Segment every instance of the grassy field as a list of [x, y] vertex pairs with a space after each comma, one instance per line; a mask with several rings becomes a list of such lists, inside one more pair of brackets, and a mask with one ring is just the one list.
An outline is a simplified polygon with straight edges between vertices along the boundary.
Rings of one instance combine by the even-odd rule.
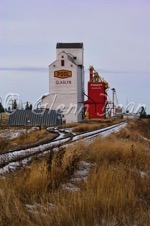
[[[0, 226], [42, 226], [121, 226], [150, 226], [150, 141], [144, 138], [149, 138], [150, 129], [150, 121], [142, 120], [140, 121], [133, 121], [129, 122], [128, 126], [117, 133], [104, 138], [98, 137], [91, 143], [80, 142], [74, 146], [70, 146], [57, 151], [50, 152], [48, 156], [41, 159], [36, 159], [27, 167], [11, 173], [0, 179]], [[93, 164], [86, 180], [77, 181], [73, 183], [79, 190], [67, 190], [62, 188], [62, 184], [67, 184], [75, 174], [81, 162], [91, 163]], [[145, 134], [145, 128], [148, 128]], [[85, 170], [84, 167], [82, 174]]]
[[[35, 130], [29, 133], [25, 133], [28, 132], [24, 129], [19, 136], [13, 139], [6, 138], [8, 137], [2, 138], [0, 136], [0, 152], [4, 152], [9, 150], [10, 149], [18, 148], [22, 148], [28, 145], [38, 143], [36, 142], [41, 142], [46, 140], [46, 139], [50, 140], [58, 136], [54, 133], [51, 133], [43, 129], [41, 130]], [[1, 130], [2, 132], [4, 131], [2, 130]]]
[[86, 132], [95, 130], [99, 129], [119, 123], [125, 120], [121, 119], [101, 119], [99, 120], [94, 120], [88, 121], [90, 120], [85, 120], [84, 122], [80, 123], [70, 123], [65, 125], [65, 124], [60, 127], [65, 128], [72, 127], [72, 131], [76, 133]]

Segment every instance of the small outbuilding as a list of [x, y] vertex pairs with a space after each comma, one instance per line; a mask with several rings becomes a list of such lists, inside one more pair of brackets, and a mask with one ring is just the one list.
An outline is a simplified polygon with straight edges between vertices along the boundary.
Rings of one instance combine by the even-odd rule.
[[9, 121], [8, 119], [8, 124], [12, 126], [49, 126], [57, 126], [62, 124], [62, 116], [60, 111], [45, 109], [27, 110], [18, 110], [18, 109], [11, 113], [10, 112]]

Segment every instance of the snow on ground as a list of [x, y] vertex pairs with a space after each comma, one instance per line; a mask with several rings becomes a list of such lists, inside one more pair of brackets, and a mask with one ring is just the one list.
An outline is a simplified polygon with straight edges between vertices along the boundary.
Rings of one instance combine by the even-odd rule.
[[55, 137], [55, 141], [61, 139], [65, 137], [65, 134], [60, 132], [59, 131], [59, 135], [56, 139]]
[[84, 161], [80, 161], [77, 167], [77, 169], [74, 174], [70, 181], [73, 182], [79, 182], [80, 180], [84, 180], [84, 181], [86, 180], [90, 170], [91, 170], [91, 168], [97, 164], [93, 163], [89, 163]]
[[60, 139], [65, 138], [65, 137], [67, 133], [73, 136], [77, 134], [73, 133], [72, 132], [72, 128], [70, 129], [66, 128], [68, 129], [58, 129], [60, 130], [56, 129], [55, 131], [60, 135], [56, 138], [54, 139], [56, 140]]
[[61, 187], [62, 189], [67, 190], [74, 192], [79, 192], [80, 190], [80, 188], [79, 188], [73, 184], [68, 182], [69, 183], [62, 184]]
[[92, 167], [96, 165], [95, 163], [89, 163], [84, 161], [80, 161], [77, 166], [77, 168], [68, 183], [62, 184], [61, 187], [62, 189], [67, 190], [74, 192], [80, 192], [80, 188], [76, 186], [76, 184], [82, 182], [82, 181], [86, 181]]
[[8, 129], [6, 129], [0, 132], [0, 138], [13, 139], [14, 139], [18, 137], [23, 133], [25, 133], [26, 130], [25, 129], [21, 129], [15, 130], [17, 129], [10, 129], [12, 130]]
[[63, 130], [53, 130], [59, 134], [59, 136], [54, 139], [55, 141], [61, 139], [65, 138], [65, 131]]
[[65, 128], [64, 130], [67, 132], [73, 134], [71, 135], [76, 135], [76, 133], [72, 132], [73, 128]]
[[52, 203], [47, 203], [49, 204], [45, 205], [44, 206], [38, 203], [34, 203], [36, 204], [26, 204], [26, 207], [28, 211], [36, 215], [39, 215], [39, 213], [46, 217], [48, 213], [49, 209], [50, 211], [55, 210], [56, 206], [56, 205]]
[[101, 133], [97, 134], [94, 134], [91, 136], [85, 138], [85, 140], [89, 141], [87, 142], [92, 142], [95, 137], [99, 136], [104, 137], [108, 136], [113, 133], [117, 133], [118, 132], [122, 129], [128, 124], [126, 123], [124, 123], [118, 126], [119, 127], [111, 128], [112, 126], [109, 127], [112, 129], [103, 132], [104, 129], [100, 129], [99, 132]]
[[72, 128], [68, 129], [69, 128], [65, 129], [59, 129], [56, 127], [57, 128], [51, 127], [50, 127], [46, 129], [51, 132], [52, 130], [52, 132], [56, 132], [58, 135], [59, 136], [54, 139], [55, 141], [61, 139], [65, 138], [67, 133], [70, 135], [71, 133], [73, 137], [74, 135], [76, 134], [72, 133]]
[[[80, 189], [76, 184], [82, 181], [86, 181], [92, 167], [96, 165], [95, 163], [89, 163], [84, 161], [80, 161], [78, 164], [77, 168], [72, 177], [67, 183], [61, 185], [61, 188], [65, 190], [68, 190], [74, 192], [80, 192]], [[117, 127], [113, 128], [112, 127], [114, 126], [108, 127], [113, 129], [106, 131], [101, 134], [95, 134], [95, 132], [101, 132], [105, 130], [106, 129], [101, 129], [97, 131], [93, 131], [85, 134], [87, 135], [85, 136], [89, 136], [91, 137], [86, 137], [86, 139], [92, 139], [96, 136], [100, 135], [104, 137], [110, 135], [112, 133], [118, 132], [120, 129], [124, 128], [127, 124], [125, 123]], [[72, 138], [74, 139], [72, 140], [76, 141], [82, 137], [83, 139], [83, 134], [82, 134]], [[92, 137], [89, 135], [93, 134], [93, 136]]]
[[[65, 145], [65, 141], [66, 142], [70, 140], [70, 138], [65, 138], [61, 140], [55, 140], [49, 143], [41, 145], [37, 147], [31, 148], [24, 150], [17, 151], [13, 152], [5, 153], [1, 155], [0, 156], [0, 164], [4, 164], [8, 163], [7, 165], [0, 169], [0, 175], [4, 174], [5, 173], [10, 171], [8, 170], [14, 170], [20, 166], [21, 165], [26, 165], [28, 161], [28, 156], [32, 154], [36, 154], [40, 153], [40, 155], [44, 155], [41, 152], [45, 152], [43, 153], [45, 154], [49, 152], [50, 151], [44, 151], [47, 149], [52, 149], [58, 146], [59, 145], [63, 145], [66, 147], [70, 145], [75, 145], [75, 142]], [[99, 135], [103, 136], [107, 136], [110, 134], [114, 132], [118, 132], [121, 129], [126, 126], [127, 123], [123, 123], [117, 127], [113, 128], [113, 126], [107, 127], [111, 129], [109, 131], [105, 131], [105, 129], [102, 129], [86, 133], [75, 136], [74, 136], [72, 140], [77, 142], [79, 139], [83, 138], [87, 140], [93, 140], [93, 138]], [[17, 159], [21, 158], [22, 157], [26, 157], [26, 159], [22, 161], [17, 161]], [[16, 159], [16, 162], [12, 162], [15, 161]], [[97, 133], [99, 132], [100, 134]], [[101, 133], [102, 132], [104, 133]], [[91, 137], [88, 137], [89, 136]]]
[[[31, 212], [32, 212], [36, 210], [37, 211], [38, 210], [42, 210], [40, 209], [44, 210], [47, 210], [47, 208], [44, 206], [38, 203], [33, 204], [35, 205], [27, 204], [26, 205], [26, 206], [30, 213]], [[55, 208], [55, 205], [51, 203], [48, 203], [47, 205], [48, 209], [50, 208], [51, 209]]]
[[2, 168], [0, 170], [0, 175], [2, 175], [8, 172], [10, 172], [15, 170], [19, 167], [27, 165], [32, 159], [31, 157], [27, 158], [26, 159], [15, 162], [12, 162], [8, 164]]
[[[26, 159], [28, 159], [28, 157], [29, 155], [34, 154], [41, 152], [45, 151], [44, 150], [53, 148], [68, 141], [70, 139], [68, 138], [67, 138], [60, 141], [54, 141], [47, 144], [41, 145], [37, 147], [27, 149], [13, 152], [5, 153], [1, 155], [0, 156], [0, 164], [4, 164], [11, 161], [11, 163], [10, 163], [5, 166], [6, 167], [0, 168], [0, 175], [4, 174], [4, 173], [9, 171], [9, 169], [14, 169], [18, 167], [18, 164], [24, 165], [24, 161], [26, 166]], [[27, 157], [25, 160], [21, 160], [14, 162], [13, 161], [17, 160], [17, 158], [21, 158], [22, 157]]]
[[[107, 127], [108, 131], [104, 131], [107, 129], [105, 128], [93, 131], [88, 132], [83, 134], [80, 134], [74, 137], [73, 136], [73, 141], [74, 141], [85, 138], [88, 139], [94, 138], [94, 137], [99, 135], [106, 136], [107, 136], [112, 133], [117, 132], [121, 129], [125, 127], [127, 124], [128, 123], [122, 123], [122, 124], [116, 127], [113, 126], [115, 125]], [[87, 137], [90, 136], [90, 138]], [[103, 135], [102, 133], [103, 131]]]
[[144, 140], [150, 142], [150, 139], [143, 137], [145, 136], [139, 136]]
[[35, 130], [36, 130], [40, 129], [37, 127], [33, 127], [31, 128], [26, 131], [26, 129], [8, 129], [0, 130], [0, 138], [13, 139], [17, 138], [18, 137], [22, 134], [26, 133], [27, 132], [29, 133]]
[[140, 171], [140, 173], [139, 171], [140, 175], [143, 179], [148, 177], [148, 174], [146, 172]]

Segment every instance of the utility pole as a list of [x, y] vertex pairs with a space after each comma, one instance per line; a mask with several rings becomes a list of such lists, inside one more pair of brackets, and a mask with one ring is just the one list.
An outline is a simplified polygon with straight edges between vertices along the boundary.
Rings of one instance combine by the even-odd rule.
[[115, 106], [114, 102], [115, 96], [115, 92], [116, 92], [115, 88], [112, 88], [112, 105], [113, 103], [112, 110], [113, 117], [115, 113]]
[[[2, 124], [2, 112], [0, 112], [1, 118], [1, 126]], [[2, 98], [0, 96], [0, 104], [2, 104]]]
[[27, 138], [28, 126], [28, 122], [29, 116], [27, 113], [25, 116], [26, 128], [26, 140]]

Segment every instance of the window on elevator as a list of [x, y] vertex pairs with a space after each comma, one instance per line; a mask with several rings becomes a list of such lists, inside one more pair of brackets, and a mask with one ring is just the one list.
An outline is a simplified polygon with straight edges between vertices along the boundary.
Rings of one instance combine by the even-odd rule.
[[64, 60], [61, 60], [61, 66], [64, 66]]

